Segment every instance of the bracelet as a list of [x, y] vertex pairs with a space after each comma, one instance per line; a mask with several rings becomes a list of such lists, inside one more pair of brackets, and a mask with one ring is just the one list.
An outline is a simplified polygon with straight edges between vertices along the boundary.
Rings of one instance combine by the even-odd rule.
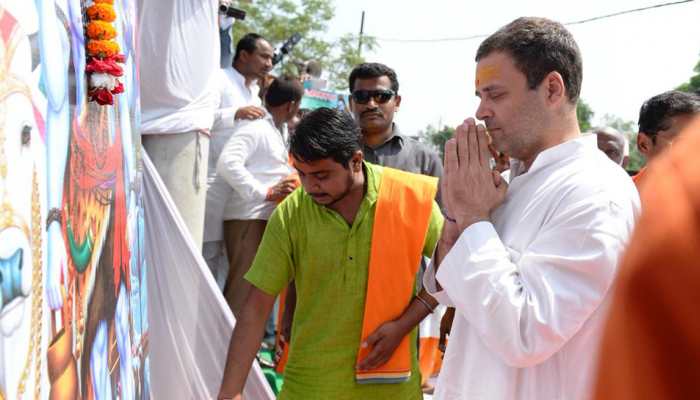
[[62, 223], [62, 211], [58, 208], [51, 208], [48, 212], [46, 222], [46, 228], [47, 232], [50, 226], [52, 222], [58, 222], [60, 226]]
[[423, 299], [418, 295], [416, 295], [415, 298], [424, 306], [425, 306], [429, 313], [433, 313], [435, 309], [432, 307], [430, 305], [427, 301]]

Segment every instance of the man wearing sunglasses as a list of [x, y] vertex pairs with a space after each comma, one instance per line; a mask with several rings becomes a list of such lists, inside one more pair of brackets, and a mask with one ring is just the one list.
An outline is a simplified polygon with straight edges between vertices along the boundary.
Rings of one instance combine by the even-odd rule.
[[364, 63], [355, 67], [349, 77], [349, 87], [351, 92], [350, 103], [350, 108], [360, 126], [364, 140], [363, 151], [365, 158], [369, 162], [410, 172], [438, 177], [442, 177], [442, 164], [437, 153], [415, 140], [403, 135], [394, 121], [394, 115], [399, 109], [402, 99], [398, 93], [399, 85], [395, 71], [385, 65], [378, 63]]

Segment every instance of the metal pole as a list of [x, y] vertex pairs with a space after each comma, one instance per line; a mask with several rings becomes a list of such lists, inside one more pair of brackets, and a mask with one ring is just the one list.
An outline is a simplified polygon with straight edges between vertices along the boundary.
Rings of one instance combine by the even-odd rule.
[[361, 19], [361, 23], [358, 41], [358, 56], [360, 56], [361, 58], [362, 42], [365, 16], [365, 12], [363, 9]]

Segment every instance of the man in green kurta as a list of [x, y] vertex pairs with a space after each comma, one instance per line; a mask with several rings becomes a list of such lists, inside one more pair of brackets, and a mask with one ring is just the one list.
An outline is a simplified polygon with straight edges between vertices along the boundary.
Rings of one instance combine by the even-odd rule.
[[[293, 193], [277, 207], [271, 217], [253, 265], [245, 277], [254, 287], [233, 332], [219, 399], [232, 399], [241, 394], [243, 386], [261, 339], [265, 320], [272, 308], [276, 297], [291, 280], [296, 282], [297, 300], [289, 357], [285, 371], [285, 380], [279, 399], [383, 399], [422, 399], [416, 352], [415, 327], [437, 303], [423, 292], [414, 297], [401, 316], [380, 326], [366, 341], [372, 352], [357, 364], [357, 355], [360, 347], [376, 201], [382, 177], [382, 167], [363, 162], [360, 130], [348, 114], [331, 109], [319, 109], [307, 115], [298, 126], [291, 145], [291, 151], [304, 188]], [[359, 384], [355, 378], [356, 369], [373, 369], [386, 362], [405, 335], [411, 335], [411, 376], [406, 382], [377, 384], [373, 383]], [[433, 202], [422, 254], [431, 256], [442, 228], [442, 216], [437, 205]]]

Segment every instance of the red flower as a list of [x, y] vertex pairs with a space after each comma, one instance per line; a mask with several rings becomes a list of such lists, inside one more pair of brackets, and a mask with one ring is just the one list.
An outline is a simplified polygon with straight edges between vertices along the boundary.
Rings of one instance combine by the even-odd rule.
[[106, 73], [118, 77], [123, 75], [123, 70], [121, 66], [116, 62], [119, 62], [114, 59], [118, 56], [114, 56], [101, 59], [92, 57], [88, 61], [86, 68], [86, 72], [91, 73]]
[[118, 82], [117, 86], [113, 89], [111, 91], [112, 94], [119, 94], [124, 92], [124, 88], [122, 82]]
[[114, 101], [113, 95], [108, 89], [104, 88], [94, 88], [89, 91], [90, 100], [96, 102], [101, 105], [113, 105]]
[[117, 54], [115, 55], [110, 57], [110, 59], [112, 59], [116, 62], [120, 63], [124, 63], [126, 62], [126, 58], [124, 54]]

